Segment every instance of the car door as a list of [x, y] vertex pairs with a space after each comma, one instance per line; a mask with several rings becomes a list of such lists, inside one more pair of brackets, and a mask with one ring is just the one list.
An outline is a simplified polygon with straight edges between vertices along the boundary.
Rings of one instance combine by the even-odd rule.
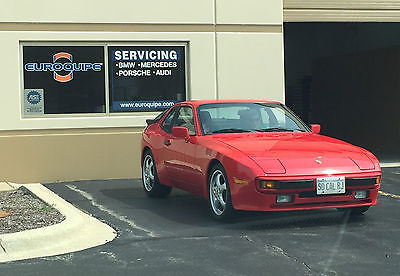
[[166, 185], [173, 185], [169, 183], [168, 174], [165, 167], [164, 152], [165, 145], [164, 145], [166, 134], [167, 136], [171, 132], [173, 121], [177, 114], [179, 107], [175, 107], [170, 110], [166, 116], [160, 123], [160, 127], [158, 130], [158, 132], [151, 136], [153, 149], [152, 149], [156, 162], [157, 171], [160, 182]]
[[[176, 186], [189, 191], [193, 191], [193, 161], [191, 157], [194, 156], [196, 149], [196, 133], [194, 124], [193, 111], [192, 107], [188, 106], [180, 106], [180, 107], [175, 117], [173, 118], [171, 126], [166, 130], [167, 134], [165, 135], [163, 156], [166, 171], [169, 182]], [[180, 126], [189, 128], [190, 139], [179, 138], [172, 135], [172, 127]]]

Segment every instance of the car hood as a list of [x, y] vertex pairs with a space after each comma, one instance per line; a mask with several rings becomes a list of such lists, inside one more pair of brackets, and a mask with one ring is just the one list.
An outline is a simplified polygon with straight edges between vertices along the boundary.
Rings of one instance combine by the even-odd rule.
[[353, 173], [358, 171], [373, 170], [375, 167], [371, 159], [364, 153], [362, 149], [342, 141], [321, 135], [309, 133], [251, 133], [239, 135], [218, 135], [216, 139], [238, 150], [247, 155], [259, 165], [267, 175], [272, 174], [305, 175], [326, 174]]

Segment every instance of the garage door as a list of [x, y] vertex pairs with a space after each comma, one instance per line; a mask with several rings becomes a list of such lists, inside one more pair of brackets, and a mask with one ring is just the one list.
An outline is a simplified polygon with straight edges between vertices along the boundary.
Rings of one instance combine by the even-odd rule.
[[396, 0], [283, 0], [284, 6], [284, 22], [365, 22], [400, 22], [400, 1]]
[[400, 54], [400, 23], [364, 22], [286, 22], [284, 25], [285, 43], [285, 103], [308, 123], [320, 123], [324, 134], [344, 140], [372, 151], [383, 161], [400, 161], [400, 117], [399, 113], [400, 93], [400, 80], [399, 76]]

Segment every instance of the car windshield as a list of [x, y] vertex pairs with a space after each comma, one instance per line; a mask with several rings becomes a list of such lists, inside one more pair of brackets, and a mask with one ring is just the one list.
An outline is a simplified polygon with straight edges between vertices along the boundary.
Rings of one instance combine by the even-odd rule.
[[306, 125], [283, 104], [274, 103], [233, 102], [235, 103], [211, 103], [198, 106], [198, 118], [203, 135], [223, 133], [263, 132], [306, 132], [310, 131]]

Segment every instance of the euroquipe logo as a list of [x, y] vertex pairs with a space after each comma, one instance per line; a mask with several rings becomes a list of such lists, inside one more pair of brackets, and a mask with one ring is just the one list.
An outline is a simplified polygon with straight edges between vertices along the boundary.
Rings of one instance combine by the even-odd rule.
[[24, 69], [29, 72], [44, 72], [48, 71], [53, 72], [53, 76], [54, 80], [64, 83], [72, 80], [75, 72], [86, 72], [90, 70], [97, 71], [101, 71], [102, 69], [103, 63], [74, 63], [72, 54], [65, 52], [59, 52], [53, 55], [53, 63], [25, 63]]

